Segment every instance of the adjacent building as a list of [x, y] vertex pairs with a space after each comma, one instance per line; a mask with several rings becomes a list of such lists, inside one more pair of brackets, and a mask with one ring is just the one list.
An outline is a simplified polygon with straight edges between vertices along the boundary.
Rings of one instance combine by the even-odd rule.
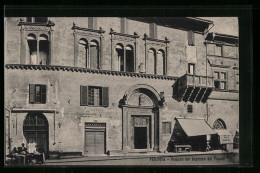
[[[24, 17], [18, 18], [8, 16], [5, 20], [5, 103], [6, 151], [23, 144], [35, 143], [44, 150], [47, 155], [51, 156], [56, 153], [76, 154], [86, 156], [90, 155], [139, 153], [144, 152], [165, 152], [173, 138], [183, 135], [186, 143], [192, 146], [193, 150], [205, 150], [212, 136], [218, 134], [220, 143], [230, 151], [233, 149], [233, 137], [238, 136], [239, 112], [239, 70], [238, 37], [234, 36], [210, 32], [209, 28], [213, 25], [212, 21], [192, 17], [180, 18], [147, 18], [137, 17], [133, 18], [101, 17]], [[204, 147], [196, 147], [197, 138], [203, 142]], [[191, 134], [196, 136], [195, 143], [190, 143]], [[189, 134], [191, 126], [196, 126], [196, 130]], [[178, 126], [185, 132], [178, 134]]]

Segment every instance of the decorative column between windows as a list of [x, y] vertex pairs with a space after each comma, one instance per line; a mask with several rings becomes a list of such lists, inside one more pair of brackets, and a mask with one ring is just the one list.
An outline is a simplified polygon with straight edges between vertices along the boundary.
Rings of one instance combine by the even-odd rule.
[[50, 28], [49, 35], [49, 65], [52, 65], [52, 62], [55, 62], [53, 55], [52, 43], [53, 41], [53, 30], [54, 29]]
[[[120, 66], [121, 65], [117, 63], [122, 63], [118, 60], [117, 59], [118, 57], [114, 54], [117, 45], [122, 45], [123, 52], [122, 57], [123, 55], [123, 71], [126, 72], [136, 72], [137, 60], [137, 54], [138, 38], [140, 37], [135, 31], [133, 35], [132, 35], [120, 33], [115, 32], [112, 28], [110, 28], [111, 42], [111, 69], [114, 71], [121, 71]], [[127, 51], [127, 47], [128, 49], [132, 49], [132, 58], [131, 62], [132, 66], [128, 63], [126, 62], [128, 61], [127, 58], [128, 55], [126, 51]]]
[[[162, 65], [163, 69], [161, 70], [162, 72], [163, 73], [158, 75], [167, 75], [168, 72], [167, 67], [168, 58], [169, 52], [169, 44], [170, 42], [166, 36], [165, 39], [166, 40], [153, 39], [155, 38], [149, 38], [147, 34], [145, 32], [143, 40], [145, 41], [145, 72], [149, 74], [150, 68], [153, 68], [154, 73], [157, 74], [158, 74], [159, 69], [157, 67], [159, 62], [157, 53], [161, 52], [163, 56]], [[149, 60], [148, 59], [148, 54], [149, 50], [154, 50], [154, 62], [153, 67], [150, 67], [148, 64]]]
[[[79, 42], [82, 40], [84, 40], [86, 45], [85, 57], [85, 59], [86, 57], [84, 69], [85, 68], [102, 69], [102, 63], [103, 57], [102, 59], [103, 53], [103, 42], [104, 38], [103, 34], [106, 32], [100, 27], [99, 30], [87, 28], [78, 27], [74, 22], [73, 25], [71, 29], [74, 30], [74, 34], [73, 32], [74, 38], [74, 65], [76, 66], [80, 66], [79, 61], [80, 56], [79, 47]], [[91, 43], [91, 42], [95, 42], [97, 51], [97, 57], [94, 57], [97, 63], [95, 67], [92, 67], [91, 56], [92, 56], [90, 51]]]
[[[51, 21], [39, 23], [40, 22], [35, 23], [31, 22], [24, 22], [23, 19], [20, 19], [18, 26], [20, 26], [21, 43], [20, 58], [20, 63], [23, 64], [30, 64], [34, 63], [39, 64], [39, 45], [40, 37], [45, 37], [43, 38], [49, 42], [48, 50], [49, 49], [46, 53], [49, 56], [47, 57], [46, 58], [46, 63], [43, 63], [49, 65], [50, 65], [52, 56], [52, 38], [53, 32], [52, 28], [55, 24]], [[28, 50], [31, 48], [27, 45], [26, 41], [28, 41], [28, 37], [30, 37], [33, 36], [35, 37], [33, 38], [36, 42], [36, 58], [35, 62], [33, 62], [29, 54], [31, 50]]]

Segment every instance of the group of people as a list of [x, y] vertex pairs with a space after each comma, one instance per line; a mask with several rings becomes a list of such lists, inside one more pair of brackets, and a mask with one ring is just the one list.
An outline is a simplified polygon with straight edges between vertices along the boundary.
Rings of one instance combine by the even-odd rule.
[[26, 158], [24, 159], [25, 163], [31, 164], [36, 163], [33, 160], [33, 155], [34, 156], [40, 156], [38, 157], [34, 157], [36, 160], [36, 162], [38, 162], [43, 163], [45, 159], [44, 156], [44, 154], [40, 147], [36, 147], [38, 148], [38, 151], [36, 151], [33, 153], [29, 153], [26, 148], [24, 143], [22, 143], [21, 147], [16, 148], [15, 146], [11, 152], [10, 152], [9, 156], [14, 159], [15, 162], [20, 162], [19, 158], [20, 159], [21, 159], [20, 157]]

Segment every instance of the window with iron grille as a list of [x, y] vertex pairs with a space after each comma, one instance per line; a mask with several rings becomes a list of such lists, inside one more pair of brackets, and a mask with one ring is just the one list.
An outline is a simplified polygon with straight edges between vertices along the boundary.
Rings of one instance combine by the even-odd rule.
[[32, 84], [30, 84], [29, 87], [29, 103], [36, 104], [34, 103], [39, 104], [45, 104], [46, 102], [46, 85]]
[[214, 71], [214, 85], [217, 90], [226, 90], [227, 88], [227, 74], [226, 72]]
[[163, 134], [171, 134], [171, 122], [162, 122], [162, 130]]
[[187, 111], [188, 113], [192, 113], [193, 111], [193, 106], [192, 105], [188, 105], [187, 107]]
[[81, 86], [81, 91], [80, 102], [81, 106], [101, 106], [105, 107], [109, 106], [109, 92], [108, 87], [90, 86]]
[[89, 97], [88, 101], [88, 105], [99, 106], [101, 106], [101, 88], [99, 87], [94, 87], [90, 86], [88, 92], [88, 97]]

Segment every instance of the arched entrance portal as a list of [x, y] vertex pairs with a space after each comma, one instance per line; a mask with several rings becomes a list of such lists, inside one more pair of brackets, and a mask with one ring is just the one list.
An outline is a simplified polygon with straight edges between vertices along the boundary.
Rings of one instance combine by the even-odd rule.
[[28, 113], [24, 121], [23, 126], [23, 133], [26, 140], [27, 144], [34, 143], [35, 143], [38, 148], [38, 150], [40, 150], [46, 154], [47, 156], [48, 154], [48, 149], [49, 151], [48, 144], [48, 131], [49, 127], [48, 122], [46, 118], [42, 113], [36, 112], [32, 112]]
[[136, 151], [159, 151], [159, 107], [160, 97], [158, 93], [155, 89], [148, 85], [137, 85], [130, 88], [126, 93], [121, 101], [121, 103], [123, 114], [123, 147], [122, 145], [123, 150], [127, 152]]

